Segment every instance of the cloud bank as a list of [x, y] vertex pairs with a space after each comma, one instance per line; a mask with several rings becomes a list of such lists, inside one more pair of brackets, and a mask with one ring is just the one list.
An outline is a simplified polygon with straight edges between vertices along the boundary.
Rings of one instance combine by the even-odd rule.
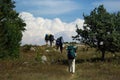
[[55, 35], [55, 39], [59, 37], [59, 36], [63, 36], [64, 40], [65, 41], [69, 42], [72, 41], [71, 35], [72, 36], [76, 35], [76, 31], [75, 33], [76, 28], [75, 25], [78, 24], [80, 29], [81, 28], [82, 28], [84, 20], [80, 19], [76, 19], [76, 20], [70, 23], [67, 23], [63, 22], [58, 18], [52, 19], [54, 20], [49, 19], [45, 19], [41, 17], [35, 17], [30, 13], [26, 12], [22, 12], [21, 14], [20, 12], [20, 17], [25, 21], [26, 25], [26, 31], [23, 32], [22, 43], [22, 45], [27, 44], [32, 44], [41, 45], [45, 44], [44, 37], [46, 33], [50, 33], [54, 35]]

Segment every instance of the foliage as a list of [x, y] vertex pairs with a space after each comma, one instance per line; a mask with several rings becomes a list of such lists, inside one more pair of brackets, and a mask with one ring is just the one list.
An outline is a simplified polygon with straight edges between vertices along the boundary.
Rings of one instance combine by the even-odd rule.
[[35, 60], [39, 62], [42, 62], [41, 57], [42, 56], [40, 52], [43, 50], [38, 46], [37, 48], [36, 46], [36, 52], [35, 50], [36, 53]]
[[9, 57], [14, 58], [19, 56], [19, 49], [21, 42], [20, 42], [22, 38], [22, 31], [26, 30], [25, 29], [24, 26], [26, 25], [21, 18], [20, 18], [18, 13], [14, 10], [15, 6], [14, 4], [15, 2], [11, 0], [0, 0], [0, 58], [4, 58], [8, 57], [7, 58]]
[[24, 51], [29, 51], [31, 48], [32, 47], [34, 46], [30, 44], [26, 44], [22, 46]]
[[96, 8], [92, 11], [91, 11], [90, 15], [83, 15], [84, 17], [85, 22], [84, 23], [83, 28], [84, 28], [83, 30], [78, 28], [76, 25], [77, 28], [76, 33], [77, 31], [77, 35], [74, 38], [81, 40], [81, 42], [86, 44], [92, 47], [96, 48], [102, 52], [102, 60], [104, 60], [104, 58], [106, 51], [111, 52], [113, 53], [118, 52], [120, 51], [120, 22], [119, 24], [120, 20], [120, 12], [116, 13], [112, 13], [112, 14], [106, 11], [106, 10], [103, 5], [101, 5], [97, 8]]

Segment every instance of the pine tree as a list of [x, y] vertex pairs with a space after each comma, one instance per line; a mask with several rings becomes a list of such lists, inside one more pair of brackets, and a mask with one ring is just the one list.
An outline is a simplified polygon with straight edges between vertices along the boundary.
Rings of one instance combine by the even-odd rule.
[[23, 31], [26, 29], [24, 28], [26, 25], [21, 18], [20, 18], [18, 13], [14, 10], [15, 6], [14, 4], [15, 2], [11, 0], [0, 0], [0, 58], [6, 58], [10, 57], [12, 58], [19, 57], [19, 50], [21, 42], [22, 36], [22, 31]]
[[76, 38], [80, 36], [81, 38], [80, 37], [81, 42], [82, 42], [90, 46], [95, 48], [100, 51], [101, 51], [102, 55], [101, 59], [104, 60], [105, 58], [105, 54], [108, 50], [108, 52], [116, 53], [114, 52], [119, 52], [120, 50], [120, 12], [111, 14], [108, 12], [106, 10], [103, 5], [101, 5], [97, 8], [96, 8], [92, 11], [91, 11], [90, 15], [84, 15], [84, 20], [85, 20], [83, 28], [84, 28], [84, 30], [77, 28], [76, 33], [77, 31], [77, 35]]

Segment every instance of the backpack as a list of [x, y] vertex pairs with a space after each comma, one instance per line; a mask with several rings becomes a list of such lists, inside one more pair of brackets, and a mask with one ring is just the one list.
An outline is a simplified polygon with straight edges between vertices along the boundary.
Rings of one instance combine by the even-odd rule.
[[56, 43], [56, 45], [60, 45], [60, 38], [57, 38]]
[[49, 40], [49, 34], [46, 34], [45, 36], [45, 40]]
[[74, 46], [68, 46], [67, 49], [68, 55], [67, 53], [68, 59], [74, 59], [76, 57], [75, 54], [75, 50]]
[[54, 41], [54, 37], [51, 33], [49, 37], [50, 41]]

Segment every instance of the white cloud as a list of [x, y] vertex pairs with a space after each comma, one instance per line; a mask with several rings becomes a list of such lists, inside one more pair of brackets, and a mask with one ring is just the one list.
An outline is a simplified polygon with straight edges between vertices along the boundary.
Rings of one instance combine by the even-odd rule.
[[70, 23], [67, 23], [63, 22], [58, 18], [56, 18], [52, 20], [48, 19], [43, 19], [45, 18], [39, 17], [35, 18], [31, 13], [26, 12], [22, 12], [21, 14], [20, 12], [20, 17], [24, 20], [27, 25], [26, 26], [26, 30], [27, 31], [23, 32], [22, 44], [35, 44], [40, 45], [45, 44], [44, 39], [44, 37], [46, 33], [50, 33], [55, 35], [55, 39], [56, 38], [60, 36], [63, 36], [65, 42], [66, 41], [70, 41], [72, 40], [71, 36], [73, 36], [77, 33], [75, 32], [76, 28], [75, 25], [78, 24], [81, 29], [84, 21], [85, 20], [80, 19], [76, 19], [76, 20]]
[[103, 1], [97, 1], [93, 3], [94, 6], [98, 6], [102, 4], [103, 4], [108, 11], [113, 11], [111, 12], [115, 11], [113, 12], [120, 11], [120, 0], [105, 0]]

